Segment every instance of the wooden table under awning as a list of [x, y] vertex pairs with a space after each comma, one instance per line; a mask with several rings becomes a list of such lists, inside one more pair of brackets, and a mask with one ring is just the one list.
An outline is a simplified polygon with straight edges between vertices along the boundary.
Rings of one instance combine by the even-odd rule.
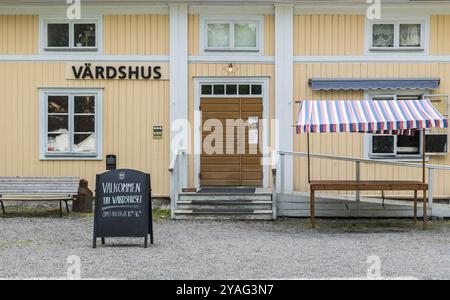
[[[346, 190], [365, 191], [369, 190], [392, 191], [407, 190], [414, 191], [414, 220], [417, 221], [417, 191], [423, 191], [423, 224], [425, 228], [427, 221], [427, 197], [428, 185], [425, 181], [425, 130], [429, 128], [447, 128], [448, 122], [426, 98], [422, 100], [376, 100], [346, 101], [342, 100], [302, 101], [297, 120], [296, 129], [298, 134], [307, 133], [308, 169], [308, 181], [310, 185], [310, 218], [312, 227], [315, 228], [315, 192], [321, 190], [328, 190], [341, 191]], [[311, 180], [310, 144], [309, 133], [342, 132], [408, 135], [418, 134], [422, 130], [422, 180], [412, 181], [400, 180], [392, 181], [332, 180]]]

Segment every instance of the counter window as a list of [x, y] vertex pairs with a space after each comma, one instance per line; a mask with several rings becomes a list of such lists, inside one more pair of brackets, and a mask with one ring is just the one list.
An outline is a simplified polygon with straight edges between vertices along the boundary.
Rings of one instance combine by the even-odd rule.
[[100, 99], [99, 92], [73, 92], [42, 91], [43, 112], [41, 123], [43, 134], [41, 135], [43, 147], [42, 153], [45, 158], [84, 157], [95, 157], [99, 156], [99, 138], [101, 129], [99, 120], [100, 112]]

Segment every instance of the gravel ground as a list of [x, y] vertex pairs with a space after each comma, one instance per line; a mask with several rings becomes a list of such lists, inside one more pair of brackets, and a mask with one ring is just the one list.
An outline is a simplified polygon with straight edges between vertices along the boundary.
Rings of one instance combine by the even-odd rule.
[[92, 250], [92, 217], [73, 216], [61, 218], [54, 217], [18, 217], [0, 218], [0, 278], [64, 278], [67, 273], [67, 256], [76, 255], [81, 258], [81, 278], [151, 279], [288, 279], [311, 278], [365, 278], [369, 264], [366, 259], [371, 255], [379, 255], [381, 262], [381, 275], [385, 278], [397, 278], [401, 277], [450, 279], [450, 221], [433, 222], [432, 229], [423, 231], [411, 224], [411, 220], [319, 220], [320, 228], [312, 231], [306, 219], [282, 219], [275, 222], [213, 221], [174, 221], [166, 219], [157, 220], [154, 225], [155, 235], [155, 244], [146, 249], [142, 248], [142, 239], [107, 239], [107, 245]]

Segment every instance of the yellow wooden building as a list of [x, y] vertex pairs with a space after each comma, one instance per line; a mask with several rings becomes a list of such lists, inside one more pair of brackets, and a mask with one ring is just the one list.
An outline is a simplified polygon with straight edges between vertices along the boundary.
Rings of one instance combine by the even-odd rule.
[[[299, 106], [298, 100], [337, 100], [396, 99], [429, 97], [443, 115], [448, 115], [447, 95], [450, 88], [450, 2], [381, 1], [381, 7], [361, 1], [157, 1], [81, 1], [80, 7], [54, 0], [0, 1], [0, 176], [75, 176], [87, 179], [93, 188], [96, 174], [106, 171], [106, 155], [116, 155], [118, 168], [131, 168], [151, 173], [154, 196], [178, 198], [181, 188], [197, 189], [212, 186], [248, 186], [271, 192], [273, 169], [277, 169], [278, 187], [285, 193], [308, 192], [304, 158], [292, 154], [306, 151], [305, 137], [296, 134], [294, 128]], [[336, 156], [403, 162], [419, 162], [422, 150], [420, 140], [381, 136], [345, 134], [339, 135], [324, 134], [312, 137], [312, 152]], [[238, 152], [206, 155], [203, 142], [212, 129], [204, 129], [205, 119], [217, 119], [223, 123], [228, 118], [249, 121], [243, 140], [245, 151], [254, 143], [261, 148], [254, 154]], [[367, 179], [420, 179], [420, 169], [394, 165], [362, 164], [360, 177]], [[312, 176], [316, 178], [354, 178], [354, 163], [335, 160], [313, 159], [314, 166]], [[434, 165], [450, 166], [447, 131], [429, 132], [427, 139], [427, 163]], [[450, 171], [436, 168], [433, 172], [433, 197], [446, 199], [450, 198]], [[284, 151], [283, 168], [269, 163], [278, 151]], [[386, 78], [398, 83], [387, 87], [382, 83]], [[257, 124], [250, 129], [250, 121]]]

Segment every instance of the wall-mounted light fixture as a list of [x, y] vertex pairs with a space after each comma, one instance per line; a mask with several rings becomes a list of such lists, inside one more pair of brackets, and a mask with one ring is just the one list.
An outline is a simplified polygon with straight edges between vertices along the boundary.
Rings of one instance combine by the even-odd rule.
[[232, 63], [231, 62], [228, 66], [227, 70], [230, 74], [231, 73], [234, 71], [234, 67]]

